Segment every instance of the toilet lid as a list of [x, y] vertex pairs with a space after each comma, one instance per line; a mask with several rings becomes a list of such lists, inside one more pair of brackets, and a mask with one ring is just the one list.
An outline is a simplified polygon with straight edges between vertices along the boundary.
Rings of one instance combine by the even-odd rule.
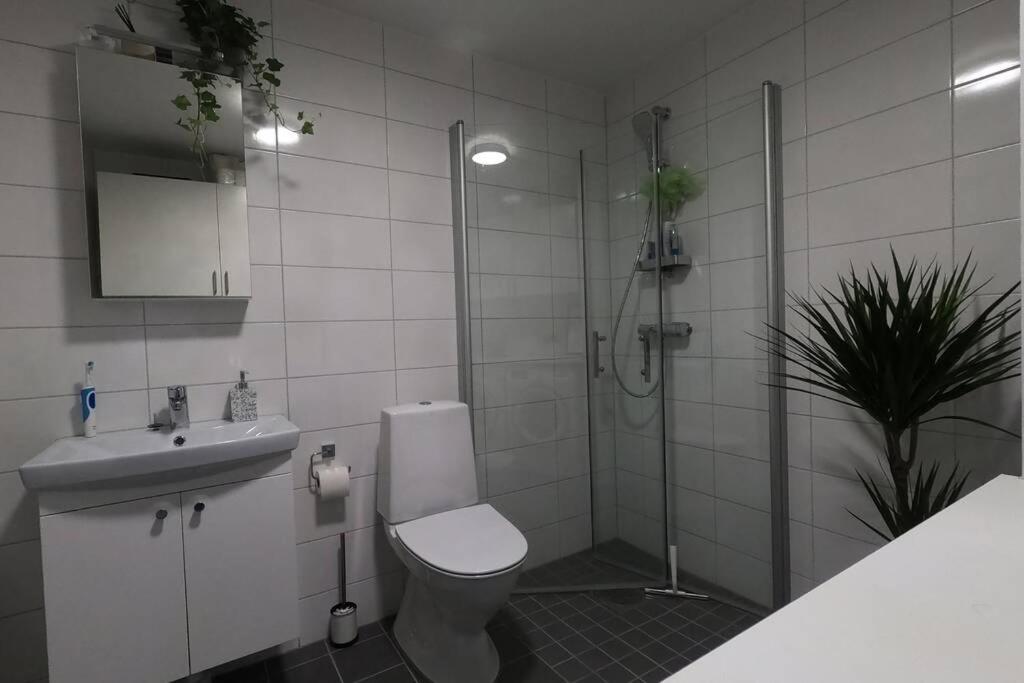
[[446, 573], [472, 576], [496, 573], [514, 566], [525, 558], [528, 546], [524, 535], [489, 504], [481, 504], [444, 512], [398, 524], [395, 528], [398, 538], [406, 548], [424, 562]]

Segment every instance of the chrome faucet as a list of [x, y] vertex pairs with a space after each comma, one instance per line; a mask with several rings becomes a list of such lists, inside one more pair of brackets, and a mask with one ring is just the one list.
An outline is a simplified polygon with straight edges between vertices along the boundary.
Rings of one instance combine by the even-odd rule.
[[170, 429], [174, 429], [178, 427], [182, 427], [186, 428], [190, 426], [188, 406], [187, 389], [186, 385], [175, 385], [167, 387]]

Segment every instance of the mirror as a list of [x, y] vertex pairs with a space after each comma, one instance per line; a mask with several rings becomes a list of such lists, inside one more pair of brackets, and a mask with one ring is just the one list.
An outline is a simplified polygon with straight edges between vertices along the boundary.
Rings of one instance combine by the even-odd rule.
[[247, 298], [251, 295], [243, 136], [242, 89], [239, 83], [216, 86], [220, 120], [206, 127], [204, 157], [194, 151], [192, 134], [178, 125], [178, 119], [189, 115], [172, 102], [180, 94], [191, 94], [190, 85], [181, 79], [182, 66], [81, 46], [76, 51], [92, 288], [94, 298], [187, 297]]

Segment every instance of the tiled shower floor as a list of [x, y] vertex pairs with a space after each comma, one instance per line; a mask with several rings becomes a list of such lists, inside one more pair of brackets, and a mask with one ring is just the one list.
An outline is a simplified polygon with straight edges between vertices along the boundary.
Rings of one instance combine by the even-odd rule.
[[[533, 568], [520, 574], [517, 590], [526, 590], [556, 587], [597, 586], [606, 585], [654, 586], [661, 584], [649, 577], [663, 575], [664, 562], [621, 540], [612, 540], [599, 545], [593, 550], [589, 549]], [[625, 566], [634, 567], [646, 573], [640, 573], [623, 568]], [[614, 559], [620, 566], [615, 566], [602, 558]]]
[[[715, 601], [695, 601], [666, 598], [644, 599], [639, 589], [615, 591], [515, 595], [488, 627], [502, 659], [499, 683], [561, 683], [567, 681], [610, 682], [659, 681], [759, 621], [757, 616]], [[423, 681], [398, 648], [391, 631], [391, 619], [362, 628], [359, 642], [346, 649], [334, 649], [322, 642], [214, 678], [215, 683], [409, 683]]]

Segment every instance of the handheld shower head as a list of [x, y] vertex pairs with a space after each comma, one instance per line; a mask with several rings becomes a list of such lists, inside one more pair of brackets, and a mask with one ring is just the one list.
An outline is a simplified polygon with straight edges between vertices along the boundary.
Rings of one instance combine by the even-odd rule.
[[663, 120], [668, 118], [671, 114], [671, 109], [667, 107], [655, 106], [649, 110], [640, 112], [635, 115], [632, 120], [632, 125], [634, 132], [641, 141], [646, 151], [648, 169], [653, 171], [653, 134], [655, 117]]

